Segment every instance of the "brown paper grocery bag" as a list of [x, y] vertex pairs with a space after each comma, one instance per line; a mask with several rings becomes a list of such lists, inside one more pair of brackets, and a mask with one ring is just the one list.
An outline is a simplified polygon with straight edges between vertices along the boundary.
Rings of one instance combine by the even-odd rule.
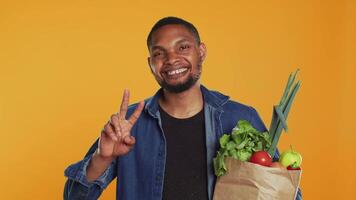
[[218, 178], [215, 187], [214, 196], [213, 200], [294, 200], [297, 194], [297, 190], [299, 186], [301, 175], [301, 170], [290, 170], [279, 168], [266, 167], [256, 164], [248, 162], [244, 162], [231, 158], [226, 158], [225, 162], [228, 170], [227, 174]]

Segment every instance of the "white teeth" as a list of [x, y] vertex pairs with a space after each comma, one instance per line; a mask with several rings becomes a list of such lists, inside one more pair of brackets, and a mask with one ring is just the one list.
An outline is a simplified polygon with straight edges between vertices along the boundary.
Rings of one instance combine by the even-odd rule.
[[181, 73], [187, 70], [187, 68], [182, 68], [180, 69], [175, 70], [171, 71], [168, 71], [168, 75], [173, 75]]

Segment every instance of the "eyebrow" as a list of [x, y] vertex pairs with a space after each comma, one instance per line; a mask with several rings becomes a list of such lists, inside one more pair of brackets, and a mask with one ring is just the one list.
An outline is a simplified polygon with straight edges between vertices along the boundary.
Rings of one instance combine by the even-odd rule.
[[[158, 49], [161, 50], [165, 50], [162, 46], [156, 45], [154, 46], [152, 46], [151, 51]], [[191, 41], [184, 38], [181, 39], [175, 42], [177, 44], [185, 42], [191, 42]]]
[[184, 38], [179, 40], [175, 43], [177, 43], [190, 42], [190, 41]]
[[151, 51], [153, 51], [157, 49], [161, 50], [165, 50], [163, 47], [159, 46], [153, 46], [151, 49]]

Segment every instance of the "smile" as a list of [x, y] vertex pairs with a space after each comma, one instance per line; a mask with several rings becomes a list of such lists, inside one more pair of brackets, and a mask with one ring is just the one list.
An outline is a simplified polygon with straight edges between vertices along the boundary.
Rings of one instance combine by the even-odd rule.
[[165, 72], [169, 75], [174, 75], [182, 73], [188, 70], [188, 68], [182, 68], [178, 69]]

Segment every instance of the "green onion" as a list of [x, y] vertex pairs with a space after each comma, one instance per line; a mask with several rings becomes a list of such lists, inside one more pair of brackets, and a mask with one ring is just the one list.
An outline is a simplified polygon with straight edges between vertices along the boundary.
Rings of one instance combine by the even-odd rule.
[[283, 129], [284, 129], [287, 133], [288, 129], [286, 121], [294, 99], [296, 94], [300, 87], [301, 81], [296, 81], [298, 82], [294, 84], [295, 79], [299, 70], [298, 68], [295, 72], [290, 74], [283, 94], [279, 104], [274, 106], [272, 118], [269, 131], [270, 137], [272, 141], [272, 143], [268, 151], [268, 152], [272, 157], [275, 153], [276, 147]]

